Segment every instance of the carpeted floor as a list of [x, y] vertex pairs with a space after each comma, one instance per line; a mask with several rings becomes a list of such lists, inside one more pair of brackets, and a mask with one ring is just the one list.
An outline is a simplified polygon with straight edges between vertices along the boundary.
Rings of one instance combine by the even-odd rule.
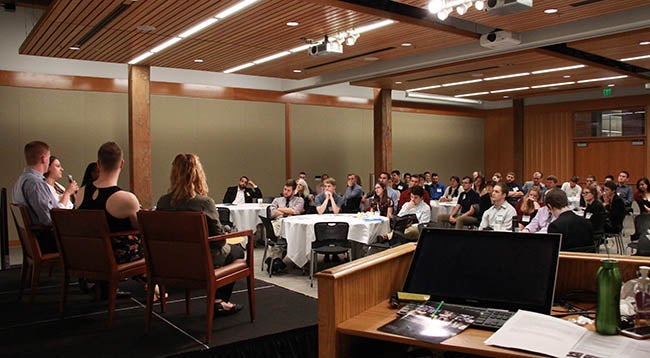
[[[75, 284], [70, 287], [65, 319], [61, 320], [58, 315], [60, 275], [57, 271], [50, 279], [46, 273], [42, 275], [40, 288], [33, 306], [29, 305], [29, 289], [22, 301], [17, 301], [19, 269], [0, 271], [0, 351], [2, 356], [13, 357], [162, 357], [184, 352], [203, 350], [209, 348], [202, 342], [205, 331], [205, 291], [194, 291], [190, 315], [185, 315], [184, 291], [171, 290], [168, 300], [168, 312], [161, 315], [159, 305], [154, 306], [154, 318], [150, 334], [144, 334], [144, 293], [141, 284], [134, 281], [125, 281], [119, 288], [133, 292], [131, 298], [118, 299], [113, 329], [107, 329], [107, 301], [95, 302], [92, 295], [83, 294]], [[244, 310], [232, 316], [215, 318], [211, 346], [219, 346], [303, 328], [312, 330], [317, 321], [317, 300], [256, 279], [256, 321], [250, 324], [244, 279], [236, 284], [232, 300], [245, 306]]]

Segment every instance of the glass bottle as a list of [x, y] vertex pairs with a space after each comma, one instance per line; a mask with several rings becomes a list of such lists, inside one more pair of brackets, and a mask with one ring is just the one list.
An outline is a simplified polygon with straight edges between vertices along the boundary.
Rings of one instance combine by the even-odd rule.
[[596, 330], [599, 334], [608, 335], [614, 335], [618, 333], [620, 326], [620, 294], [622, 282], [622, 278], [618, 266], [617, 260], [609, 259], [603, 259], [597, 273], [598, 300], [596, 320]]
[[646, 266], [640, 266], [639, 269], [641, 273], [641, 277], [638, 279], [634, 289], [634, 293], [636, 305], [636, 317], [635, 326], [641, 326], [650, 324], [650, 279], [648, 275], [650, 271], [650, 267]]

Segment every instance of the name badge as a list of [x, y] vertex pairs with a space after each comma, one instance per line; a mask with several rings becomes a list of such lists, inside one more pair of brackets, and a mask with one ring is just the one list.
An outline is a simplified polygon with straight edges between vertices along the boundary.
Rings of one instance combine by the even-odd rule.
[[516, 187], [515, 186], [512, 190], [512, 191], [517, 192], [518, 192], [519, 189]]
[[523, 215], [522, 217], [522, 221], [526, 222], [530, 222], [530, 218], [531, 219], [529, 215]]
[[439, 194], [440, 192], [441, 194], [442, 190], [441, 188], [437, 188], [437, 190], [436, 190]]
[[592, 217], [592, 213], [588, 213], [590, 212], [586, 213], [585, 212], [585, 217], [586, 219], [590, 219]]

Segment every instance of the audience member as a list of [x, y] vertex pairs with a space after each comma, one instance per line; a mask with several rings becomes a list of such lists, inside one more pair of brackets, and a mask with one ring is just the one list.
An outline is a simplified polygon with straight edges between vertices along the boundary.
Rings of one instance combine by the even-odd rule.
[[[421, 176], [417, 174], [413, 174], [409, 183], [409, 187], [401, 192], [399, 199], [397, 210], [399, 211], [407, 202], [411, 201], [411, 196], [410, 196], [412, 188], [417, 186], [422, 187], [419, 183]], [[423, 200], [425, 204], [429, 205], [430, 199], [429, 193], [426, 191], [424, 191]]]
[[95, 181], [98, 178], [99, 174], [99, 170], [96, 162], [91, 162], [86, 167], [82, 181], [81, 187], [85, 186], [87, 183]]
[[526, 193], [534, 186], [536, 186], [540, 188], [542, 195], [546, 189], [545, 185], [541, 182], [542, 176], [543, 178], [543, 173], [537, 171], [533, 173], [532, 180], [530, 181], [526, 181], [522, 187], [522, 190]]
[[[388, 197], [393, 201], [393, 210], [396, 212], [399, 199], [400, 192], [392, 188], [392, 182], [389, 173], [385, 172], [381, 172], [379, 175], [379, 181], [385, 184]], [[362, 196], [362, 204], [367, 206], [367, 199], [371, 198], [374, 192], [368, 193], [370, 194]]]
[[584, 217], [591, 222], [594, 235], [602, 235], [604, 232], [604, 227], [606, 219], [606, 212], [604, 206], [597, 198], [599, 192], [596, 185], [594, 185], [583, 188], [582, 195], [585, 202]]
[[492, 202], [491, 195], [495, 184], [497, 183], [491, 180], [486, 183], [484, 193], [480, 196], [479, 201], [479, 210], [476, 214], [480, 225], [480, 221], [484, 212], [488, 210], [492, 206]]
[[[33, 224], [48, 227], [52, 225], [50, 214], [51, 209], [57, 207], [56, 201], [44, 179], [43, 175], [47, 172], [51, 155], [49, 146], [45, 143], [41, 141], [33, 141], [25, 144], [24, 151], [26, 165], [22, 173], [13, 187], [12, 194], [12, 201], [16, 204], [27, 206]], [[41, 230], [34, 232], [42, 253], [52, 253], [58, 251], [52, 230]]]
[[[546, 233], [548, 229], [548, 225], [553, 222], [556, 218], [552, 214], [548, 206], [544, 205], [539, 208], [536, 215], [526, 227], [521, 232], [542, 233]], [[548, 193], [550, 190], [545, 191]]]
[[562, 241], [561, 250], [582, 249], [581, 251], [594, 252], [594, 238], [592, 226], [588, 220], [573, 213], [568, 206], [568, 201], [566, 193], [561, 190], [549, 190], [545, 197], [545, 203], [550, 209], [553, 215], [556, 219], [548, 226], [548, 233], [558, 233], [562, 234]]
[[410, 182], [411, 176], [411, 174], [407, 172], [403, 174], [403, 182], [406, 183]]
[[478, 193], [471, 188], [472, 179], [467, 176], [462, 179], [461, 183], [463, 191], [459, 196], [458, 202], [452, 210], [450, 214], [442, 214], [438, 215], [438, 222], [441, 223], [448, 222], [456, 227], [456, 229], [462, 229], [464, 225], [477, 225], [478, 223], [475, 207], [479, 202], [480, 198]]
[[614, 176], [610, 174], [606, 175], [604, 180], [606, 181], [604, 182], [614, 181]]
[[343, 203], [343, 197], [336, 193], [336, 182], [334, 178], [327, 178], [323, 184], [323, 192], [317, 195], [314, 200], [316, 208], [318, 214], [322, 214], [329, 213], [338, 214]]
[[[208, 190], [205, 174], [198, 156], [190, 154], [177, 154], [172, 163], [170, 178], [170, 186], [166, 194], [160, 197], [156, 206], [157, 210], [164, 211], [186, 211], [201, 212], [205, 214], [209, 236], [222, 235], [224, 232], [219, 220], [219, 216], [213, 199], [207, 196]], [[234, 259], [244, 259], [244, 251], [240, 245], [231, 245], [222, 240], [209, 243], [214, 269], [231, 263]], [[219, 288], [214, 299], [215, 305], [215, 315], [225, 315], [240, 311], [244, 306], [230, 302], [234, 283]]]
[[[98, 160], [99, 176], [96, 181], [87, 184], [79, 190], [78, 195], [80, 199], [75, 205], [80, 209], [95, 210], [103, 210], [106, 214], [107, 221], [110, 232], [130, 231], [138, 228], [136, 212], [141, 208], [137, 198], [133, 193], [121, 189], [117, 184], [124, 163], [122, 150], [116, 142], [106, 142], [98, 149]], [[134, 235], [111, 236], [111, 242], [117, 265], [141, 259], [143, 255], [140, 238]]]
[[460, 180], [458, 176], [451, 176], [450, 179], [450, 184], [446, 189], [443, 195], [439, 200], [442, 202], [448, 202], [457, 201], [458, 197], [462, 191], [459, 184]]
[[[424, 189], [418, 186], [411, 188], [411, 200], [402, 207], [398, 214], [398, 217], [414, 214], [416, 217], [419, 223], [428, 223], [430, 220], [430, 207], [423, 202]], [[404, 234], [407, 240], [414, 241], [418, 239], [419, 235], [418, 225], [416, 224], [410, 226], [405, 230]]]
[[[585, 180], [585, 187], [595, 186], [598, 194], [595, 200], [603, 201], [602, 197], [603, 193], [603, 191], [602, 186], [598, 184], [596, 177], [593, 175], [588, 175]], [[584, 197], [581, 197], [580, 204], [581, 207], [585, 207], [585, 202]]]
[[472, 188], [472, 189], [480, 195], [483, 195], [485, 192], [485, 178], [480, 175], [473, 179]]
[[477, 177], [481, 177], [482, 175], [480, 171], [474, 171], [473, 170], [471, 178], [473, 183], [475, 181]]
[[329, 177], [330, 176], [326, 173], [322, 173], [320, 177], [320, 180], [316, 186], [316, 194], [319, 194], [323, 192], [324, 188], [324, 183]]
[[579, 180], [579, 176], [572, 176], [569, 181], [562, 184], [561, 188], [566, 194], [568, 198], [576, 197], [576, 198], [580, 196], [582, 192], [582, 188], [578, 184]]
[[559, 179], [554, 175], [548, 175], [546, 179], [546, 187], [547, 191], [549, 189], [558, 187]]
[[301, 214], [304, 207], [304, 199], [295, 195], [294, 195], [297, 185], [294, 180], [288, 180], [283, 187], [282, 196], [274, 198], [269, 208], [270, 218], [272, 220], [273, 226], [276, 236], [280, 236], [280, 231], [282, 218]]
[[407, 189], [407, 185], [406, 183], [401, 181], [400, 176], [400, 171], [398, 170], [393, 170], [391, 173], [392, 187], [397, 190], [401, 192]]
[[512, 229], [512, 221], [513, 217], [516, 217], [516, 210], [506, 200], [508, 191], [508, 187], [503, 183], [496, 183], [493, 188], [491, 196], [493, 204], [488, 210], [484, 212], [480, 223], [479, 230], [485, 230], [508, 231]]
[[608, 233], [620, 233], [623, 227], [623, 222], [626, 214], [625, 203], [616, 193], [617, 185], [612, 181], [606, 181], [604, 184], [604, 194], [603, 196], [605, 209], [607, 215], [604, 230]]
[[444, 184], [440, 183], [439, 182], [439, 175], [436, 173], [434, 171], [431, 175], [431, 183], [429, 187], [429, 192], [431, 201], [432, 200], [438, 200], [443, 196], [445, 192], [445, 188]]
[[[246, 203], [252, 203], [256, 199], [263, 197], [262, 193], [258, 186], [246, 176], [241, 176], [238, 185], [234, 186], [228, 187], [224, 195], [223, 199], [223, 203], [231, 203], [236, 205]], [[251, 188], [247, 187], [251, 185]]]
[[297, 177], [296, 179], [296, 183], [298, 183], [298, 180], [301, 179], [304, 181], [306, 187], [311, 194], [312, 190], [307, 183], [308, 181], [307, 175], [306, 172], [302, 171], [300, 172], [299, 172]]
[[637, 191], [635, 194], [635, 200], [638, 204], [641, 215], [646, 214], [650, 214], [650, 182], [648, 178], [642, 177], [637, 181], [636, 185]]
[[425, 191], [428, 191], [428, 187], [432, 184], [432, 177], [431, 172], [427, 171], [426, 170], [423, 174], [424, 178], [424, 184], [423, 189], [424, 187]]
[[629, 179], [629, 172], [624, 170], [619, 173], [616, 191], [617, 195], [622, 199], [626, 207], [626, 211], [631, 212], [631, 205], [634, 200], [634, 195], [633, 190], [627, 183]]
[[296, 180], [296, 189], [294, 195], [303, 199], [303, 207], [300, 212], [302, 214], [312, 214], [317, 213], [312, 199], [310, 199], [314, 196], [310, 194], [309, 188], [305, 180], [300, 178]]
[[501, 182], [502, 178], [502, 174], [499, 172], [495, 172], [492, 177], [491, 180], [497, 183]]
[[391, 220], [394, 211], [394, 204], [391, 198], [387, 194], [386, 186], [383, 182], [379, 181], [374, 185], [374, 194], [369, 201], [367, 210], [373, 212], [378, 211], [381, 216], [384, 216]]
[[343, 195], [343, 204], [342, 211], [346, 213], [355, 213], [360, 210], [360, 206], [361, 200], [364, 194], [363, 189], [361, 185], [361, 180], [358, 175], [350, 172], [347, 176], [347, 185], [345, 191]]
[[524, 193], [520, 185], [515, 182], [515, 172], [508, 172], [506, 176], [506, 181], [505, 183], [508, 190], [507, 195], [507, 199], [508, 203], [514, 206], [520, 198], [524, 196]]
[[515, 209], [517, 213], [518, 222], [520, 229], [522, 229], [529, 224], [536, 215], [538, 211], [543, 204], [540, 202], [542, 195], [541, 190], [538, 186], [534, 186], [529, 188], [529, 189], [522, 199], [519, 200], [515, 206]]
[[76, 181], [72, 180], [69, 183], [67, 188], [57, 182], [57, 180], [62, 178], [64, 170], [58, 158], [54, 156], [50, 156], [48, 171], [44, 174], [45, 180], [54, 198], [58, 208], [70, 209], [74, 208], [74, 194], [78, 189]]

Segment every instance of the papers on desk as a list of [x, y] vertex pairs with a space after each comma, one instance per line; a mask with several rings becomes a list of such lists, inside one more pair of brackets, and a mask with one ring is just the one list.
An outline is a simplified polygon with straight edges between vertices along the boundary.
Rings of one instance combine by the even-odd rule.
[[621, 336], [603, 336], [565, 320], [542, 314], [520, 310], [504, 324], [505, 325], [485, 341], [486, 344], [535, 352], [557, 357], [650, 357], [650, 341], [641, 341]]
[[466, 329], [475, 320], [475, 316], [450, 311], [424, 304], [417, 306], [417, 308], [379, 328], [380, 331], [417, 339], [423, 341], [436, 344], [456, 335]]

